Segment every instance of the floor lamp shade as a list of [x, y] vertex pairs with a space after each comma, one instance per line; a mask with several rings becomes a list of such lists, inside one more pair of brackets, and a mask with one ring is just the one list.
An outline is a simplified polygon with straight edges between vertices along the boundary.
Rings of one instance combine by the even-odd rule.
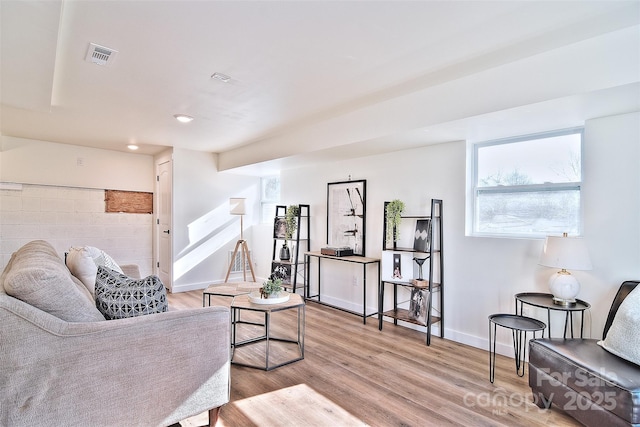
[[243, 215], [246, 213], [245, 206], [245, 198], [230, 198], [230, 214], [235, 215]]
[[590, 270], [592, 266], [588, 251], [583, 239], [576, 237], [567, 237], [566, 232], [562, 237], [550, 236], [546, 238], [539, 264], [550, 267], [562, 269], [550, 277], [549, 284], [550, 291], [554, 296], [554, 302], [561, 305], [569, 305], [575, 303], [575, 299], [580, 289], [580, 285], [576, 278], [567, 270]]

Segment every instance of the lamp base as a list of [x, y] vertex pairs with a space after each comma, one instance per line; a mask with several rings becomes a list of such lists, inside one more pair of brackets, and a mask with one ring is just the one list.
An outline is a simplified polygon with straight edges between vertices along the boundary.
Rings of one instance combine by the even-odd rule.
[[575, 306], [576, 304], [576, 300], [574, 299], [570, 300], [559, 298], [553, 297], [553, 303], [556, 305], [567, 307]]
[[580, 288], [580, 284], [575, 277], [565, 270], [564, 269], [552, 275], [549, 280], [549, 288], [553, 296], [553, 302], [558, 305], [565, 306], [569, 306], [577, 304], [575, 298], [579, 292]]

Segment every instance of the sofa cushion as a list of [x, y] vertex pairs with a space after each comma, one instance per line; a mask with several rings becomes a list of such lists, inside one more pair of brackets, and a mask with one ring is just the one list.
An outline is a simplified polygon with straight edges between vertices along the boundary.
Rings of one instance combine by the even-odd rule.
[[72, 274], [82, 282], [91, 294], [92, 298], [95, 294], [95, 285], [97, 269], [100, 265], [105, 266], [122, 274], [123, 272], [119, 265], [105, 252], [95, 247], [89, 246], [71, 247], [66, 256], [66, 264]]
[[165, 287], [158, 277], [153, 275], [142, 279], [134, 279], [103, 266], [99, 266], [96, 279], [95, 290], [96, 305], [107, 320], [139, 316], [148, 314], [159, 313], [168, 311], [168, 306]]
[[[544, 338], [529, 341], [529, 367], [530, 371], [529, 382], [533, 389], [544, 389], [546, 397], [561, 402], [567, 390], [573, 390], [577, 394], [589, 399], [632, 424], [640, 422], [640, 412], [635, 409], [640, 398], [640, 370], [638, 366], [606, 351], [598, 345], [596, 339], [581, 339]], [[578, 402], [574, 401], [569, 405], [559, 406], [566, 411], [575, 410]]]
[[637, 286], [622, 302], [608, 331], [605, 339], [597, 343], [606, 350], [635, 364], [640, 365], [640, 286]]
[[88, 322], [106, 320], [96, 308], [92, 299], [82, 284], [74, 279], [53, 247], [47, 241], [37, 240], [26, 244], [13, 254], [11, 259], [2, 275], [2, 284], [6, 293], [52, 315], [69, 322]]

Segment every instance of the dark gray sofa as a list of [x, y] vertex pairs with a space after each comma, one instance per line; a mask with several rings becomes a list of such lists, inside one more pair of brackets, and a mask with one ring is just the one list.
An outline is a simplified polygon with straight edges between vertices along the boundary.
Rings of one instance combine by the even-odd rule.
[[[529, 384], [533, 393], [534, 402], [541, 408], [549, 408], [552, 404], [562, 409], [581, 423], [587, 426], [640, 426], [640, 366], [617, 356], [609, 352], [597, 344], [597, 339], [547, 339], [531, 340], [529, 344]], [[626, 297], [637, 285], [639, 281], [626, 281], [620, 287], [613, 301], [603, 332], [603, 340], [606, 336], [620, 305]]]

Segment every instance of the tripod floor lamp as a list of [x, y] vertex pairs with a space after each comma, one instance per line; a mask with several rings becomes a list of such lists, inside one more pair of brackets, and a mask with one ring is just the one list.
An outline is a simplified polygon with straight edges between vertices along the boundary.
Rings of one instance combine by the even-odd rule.
[[240, 222], [241, 226], [240, 239], [236, 243], [226, 276], [225, 282], [227, 282], [233, 266], [235, 264], [236, 256], [239, 250], [241, 251], [242, 266], [243, 276], [243, 280], [246, 281], [246, 268], [247, 260], [254, 283], [256, 280], [250, 255], [246, 241], [243, 238], [243, 216], [245, 213], [245, 198], [230, 198], [230, 215], [240, 215]]

